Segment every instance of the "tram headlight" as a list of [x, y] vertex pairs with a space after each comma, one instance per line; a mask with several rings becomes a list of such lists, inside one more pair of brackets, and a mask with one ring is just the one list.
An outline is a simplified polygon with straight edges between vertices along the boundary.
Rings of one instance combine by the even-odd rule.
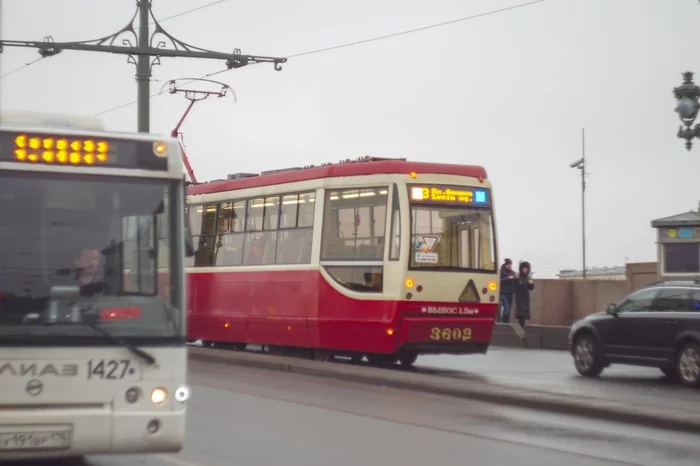
[[151, 393], [150, 398], [151, 402], [155, 404], [160, 404], [164, 402], [167, 398], [167, 392], [164, 388], [158, 387], [154, 389], [153, 389]]
[[175, 391], [174, 396], [175, 400], [181, 403], [185, 402], [189, 399], [191, 395], [191, 391], [189, 387], [185, 386], [181, 386]]

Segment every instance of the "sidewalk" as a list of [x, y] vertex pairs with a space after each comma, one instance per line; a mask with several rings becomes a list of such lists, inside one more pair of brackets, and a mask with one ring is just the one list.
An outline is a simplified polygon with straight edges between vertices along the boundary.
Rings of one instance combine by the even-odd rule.
[[602, 419], [684, 431], [700, 432], [700, 404], [686, 400], [682, 404], [671, 406], [652, 402], [658, 398], [651, 397], [643, 403], [625, 400], [618, 396], [608, 396], [602, 391], [598, 397], [559, 393], [555, 390], [544, 390], [539, 387], [518, 386], [486, 376], [481, 377], [475, 374], [463, 374], [456, 376], [434, 375], [412, 371], [405, 371], [337, 363], [329, 363], [251, 353], [189, 347], [189, 359], [202, 361], [290, 372], [334, 379], [463, 398]]
[[568, 336], [570, 327], [566, 326], [527, 325], [524, 339], [518, 334], [520, 329], [518, 324], [496, 324], [493, 337], [491, 343], [495, 346], [537, 349], [545, 349], [568, 350]]

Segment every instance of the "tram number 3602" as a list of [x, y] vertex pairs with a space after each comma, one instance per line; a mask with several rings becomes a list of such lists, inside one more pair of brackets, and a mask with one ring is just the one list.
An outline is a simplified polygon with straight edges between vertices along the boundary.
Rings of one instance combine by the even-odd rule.
[[437, 341], [467, 341], [471, 340], [472, 336], [472, 328], [445, 328], [433, 327], [430, 332], [430, 339]]

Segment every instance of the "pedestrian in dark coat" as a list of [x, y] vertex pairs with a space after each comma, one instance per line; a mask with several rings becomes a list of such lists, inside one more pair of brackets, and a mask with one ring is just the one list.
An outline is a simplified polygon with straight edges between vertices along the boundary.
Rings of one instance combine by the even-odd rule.
[[531, 270], [530, 263], [526, 261], [522, 261], [519, 266], [519, 275], [515, 285], [515, 306], [516, 304], [515, 314], [516, 318], [523, 329], [525, 328], [525, 321], [530, 319], [530, 293], [534, 288], [534, 283], [530, 276]]
[[510, 258], [506, 258], [500, 269], [500, 309], [498, 322], [509, 323], [511, 311], [513, 304], [513, 296], [515, 289], [515, 284], [517, 276], [512, 269], [512, 261]]

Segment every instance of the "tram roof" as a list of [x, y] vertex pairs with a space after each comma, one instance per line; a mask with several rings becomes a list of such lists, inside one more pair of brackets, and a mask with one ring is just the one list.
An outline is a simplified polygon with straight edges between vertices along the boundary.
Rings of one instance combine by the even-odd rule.
[[486, 169], [480, 166], [405, 161], [405, 159], [392, 159], [372, 157], [365, 157], [358, 160], [318, 166], [300, 167], [264, 172], [259, 174], [241, 173], [229, 175], [229, 179], [206, 182], [188, 186], [186, 194], [193, 195], [206, 194], [297, 182], [327, 178], [383, 174], [408, 174], [412, 172], [424, 174], [438, 174], [464, 176], [487, 179]]

